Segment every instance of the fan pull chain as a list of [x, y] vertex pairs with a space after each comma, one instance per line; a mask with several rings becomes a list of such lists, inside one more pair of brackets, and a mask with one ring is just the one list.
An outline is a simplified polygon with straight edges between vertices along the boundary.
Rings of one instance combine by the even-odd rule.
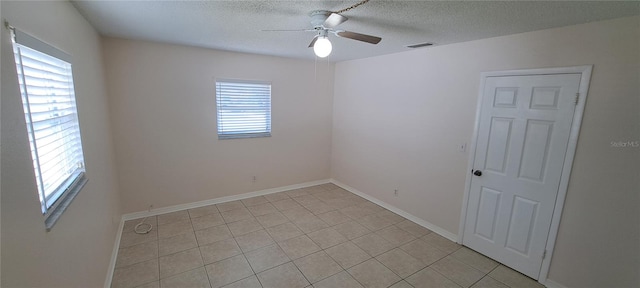
[[353, 9], [370, 1], [371, 0], [364, 0], [362, 1], [344, 9], [342, 9], [338, 11], [334, 12], [335, 13], [340, 14], [344, 12], [346, 12]]
[[327, 58], [327, 74], [329, 73], [330, 67], [330, 54]]

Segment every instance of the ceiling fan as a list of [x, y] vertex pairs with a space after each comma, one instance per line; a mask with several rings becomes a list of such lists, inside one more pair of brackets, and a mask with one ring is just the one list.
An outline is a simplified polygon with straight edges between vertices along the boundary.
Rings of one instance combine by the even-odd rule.
[[332, 45], [328, 38], [329, 34], [333, 34], [339, 37], [351, 39], [373, 44], [378, 44], [382, 39], [378, 37], [349, 31], [333, 29], [337, 26], [348, 20], [348, 18], [340, 14], [342, 12], [347, 11], [367, 2], [369, 1], [367, 0], [337, 12], [321, 10], [312, 11], [309, 15], [311, 18], [312, 29], [290, 30], [262, 30], [265, 31], [296, 31], [315, 32], [316, 36], [312, 40], [308, 47], [313, 48], [316, 55], [322, 58], [326, 57], [332, 52]]

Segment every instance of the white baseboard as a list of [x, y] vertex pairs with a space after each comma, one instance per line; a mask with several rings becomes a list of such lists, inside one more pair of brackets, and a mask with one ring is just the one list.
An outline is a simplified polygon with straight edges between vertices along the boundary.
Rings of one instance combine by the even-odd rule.
[[206, 200], [195, 202], [164, 207], [150, 210], [151, 211], [143, 211], [125, 214], [122, 217], [125, 221], [128, 220], [141, 218], [150, 216], [154, 216], [162, 214], [201, 207], [216, 204], [243, 199], [275, 193], [281, 192], [289, 190], [303, 188], [323, 184], [330, 183], [328, 179], [320, 180], [291, 185], [268, 189], [245, 193], [241, 194], [222, 197]]
[[541, 282], [540, 283], [546, 287], [549, 288], [567, 288], [567, 287], [554, 281], [547, 278], [545, 281]]
[[120, 239], [121, 241], [122, 232], [124, 225], [124, 219], [121, 218], [120, 223], [119, 223], [115, 241], [114, 246], [111, 257], [110, 262], [107, 273], [107, 278], [106, 278], [104, 287], [106, 288], [110, 288], [112, 283], [113, 273], [114, 275], [115, 266], [119, 249]]
[[330, 182], [348, 191], [364, 198], [395, 213], [409, 220], [434, 232], [454, 242], [457, 242], [457, 235], [429, 222], [415, 216], [405, 211], [371, 196], [356, 189], [338, 181], [334, 179], [330, 179]]

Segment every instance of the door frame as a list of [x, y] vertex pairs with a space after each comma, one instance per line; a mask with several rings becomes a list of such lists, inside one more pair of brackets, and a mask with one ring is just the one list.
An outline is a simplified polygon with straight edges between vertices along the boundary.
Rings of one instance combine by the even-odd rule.
[[563, 208], [566, 196], [580, 129], [585, 107], [593, 65], [535, 69], [513, 70], [482, 72], [477, 102], [475, 123], [469, 151], [469, 157], [467, 169], [464, 194], [458, 235], [457, 240], [459, 244], [463, 243], [468, 202], [471, 186], [472, 175], [469, 171], [473, 169], [473, 163], [475, 159], [478, 133], [480, 122], [483, 95], [486, 81], [488, 77], [514, 76], [550, 75], [557, 74], [581, 74], [579, 89], [578, 102], [575, 108], [571, 128], [567, 149], [565, 155], [559, 187], [546, 244], [545, 247], [546, 255], [542, 262], [540, 272], [537, 281], [543, 283], [546, 281], [550, 266]]

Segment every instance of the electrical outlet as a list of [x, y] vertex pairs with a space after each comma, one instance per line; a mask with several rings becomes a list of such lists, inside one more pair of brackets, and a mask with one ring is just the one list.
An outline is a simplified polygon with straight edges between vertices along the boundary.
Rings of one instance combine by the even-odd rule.
[[457, 147], [458, 152], [465, 152], [466, 150], [466, 143], [460, 143], [462, 144], [458, 144]]
[[254, 184], [257, 180], [257, 177], [255, 176], [252, 177], [252, 181]]
[[399, 193], [398, 189], [394, 189], [394, 195], [395, 197], [399, 197]]
[[153, 207], [153, 204], [150, 204], [148, 208], [149, 213], [152, 209]]

